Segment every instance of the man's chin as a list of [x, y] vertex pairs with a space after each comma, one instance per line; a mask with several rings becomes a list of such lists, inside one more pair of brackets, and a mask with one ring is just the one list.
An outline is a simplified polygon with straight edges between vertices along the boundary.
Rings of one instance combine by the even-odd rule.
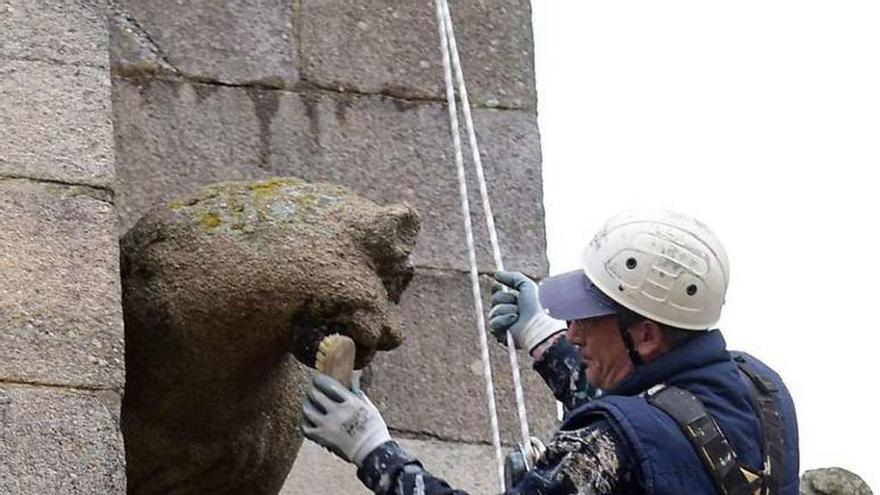
[[586, 376], [587, 381], [592, 387], [602, 388], [599, 384], [599, 377], [593, 375], [587, 371]]

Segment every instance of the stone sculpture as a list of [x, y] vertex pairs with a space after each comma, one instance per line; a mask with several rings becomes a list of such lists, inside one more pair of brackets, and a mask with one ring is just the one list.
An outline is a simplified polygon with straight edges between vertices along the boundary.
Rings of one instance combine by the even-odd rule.
[[406, 205], [379, 206], [340, 187], [286, 178], [254, 183], [222, 183], [148, 212], [121, 240], [123, 299], [126, 339], [126, 389], [122, 410], [122, 427], [125, 438], [129, 493], [140, 495], [165, 494], [277, 494], [303, 442], [299, 428], [300, 406], [311, 376], [315, 345], [322, 335], [338, 332], [352, 337], [357, 345], [357, 366], [367, 365], [375, 351], [391, 349], [402, 343], [401, 325], [394, 306], [413, 274], [407, 258], [414, 246], [419, 227], [418, 215]]
[[808, 470], [801, 476], [799, 495], [872, 495], [872, 491], [865, 482], [858, 475], [842, 468], [833, 467], [818, 469]]

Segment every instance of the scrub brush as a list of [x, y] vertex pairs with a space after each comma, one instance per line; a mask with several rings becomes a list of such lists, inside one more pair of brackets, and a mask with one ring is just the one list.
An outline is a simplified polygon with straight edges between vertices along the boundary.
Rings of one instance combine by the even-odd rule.
[[351, 338], [338, 334], [333, 334], [323, 338], [319, 344], [315, 359], [315, 368], [319, 371], [332, 377], [348, 389], [352, 389], [353, 381], [353, 375], [356, 352], [356, 347], [354, 342]]

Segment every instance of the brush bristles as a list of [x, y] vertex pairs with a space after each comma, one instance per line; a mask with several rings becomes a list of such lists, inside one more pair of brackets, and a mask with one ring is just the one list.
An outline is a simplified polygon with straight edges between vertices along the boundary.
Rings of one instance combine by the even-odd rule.
[[318, 371], [329, 375], [350, 389], [352, 385], [352, 374], [354, 366], [356, 347], [353, 340], [348, 337], [338, 334], [334, 334], [324, 338], [319, 344], [315, 362], [315, 366]]
[[318, 347], [318, 350], [316, 354], [315, 367], [318, 371], [325, 372], [328, 358], [335, 346], [338, 346], [342, 340], [342, 336], [338, 334], [332, 334], [334, 335], [327, 336], [322, 339]]

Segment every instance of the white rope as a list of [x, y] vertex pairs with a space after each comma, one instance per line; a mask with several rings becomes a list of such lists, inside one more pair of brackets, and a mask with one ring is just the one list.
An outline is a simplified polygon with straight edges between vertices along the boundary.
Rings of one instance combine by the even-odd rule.
[[464, 165], [452, 75], [449, 44], [444, 13], [444, 0], [435, 0], [441, 44], [442, 57], [450, 126], [454, 146], [459, 188], [470, 267], [470, 276], [475, 306], [475, 315], [477, 323], [490, 420], [490, 425], [498, 472], [501, 491], [504, 492], [504, 473], [503, 468], [504, 460], [501, 446], [494, 387], [490, 362], [487, 336], [483, 311], [482, 300], [471, 219], [466, 176]]
[[[479, 277], [470, 214], [466, 174], [464, 169], [457, 108], [453, 83], [453, 71], [458, 84], [458, 92], [471, 148], [479, 186], [496, 269], [500, 271], [504, 268], [479, 148], [472, 117], [451, 16], [447, 0], [436, 0], [447, 99], [458, 177], [470, 266], [472, 287], [475, 305], [489, 406], [491, 426], [502, 492], [504, 488], [503, 463], [496, 405], [479, 282]], [[512, 335], [507, 333], [508, 356], [511, 368], [520, 427], [522, 446], [530, 447], [530, 436], [519, 365]]]
[[[474, 125], [471, 113], [469, 100], [452, 21], [448, 0], [442, 0], [443, 8], [443, 13], [452, 65], [458, 82], [458, 91], [479, 186], [490, 243], [492, 249], [496, 270], [504, 270], [503, 262], [486, 181]], [[507, 347], [513, 382], [520, 429], [522, 447], [527, 448], [531, 445], [529, 428], [519, 365], [513, 336], [507, 332]]]

